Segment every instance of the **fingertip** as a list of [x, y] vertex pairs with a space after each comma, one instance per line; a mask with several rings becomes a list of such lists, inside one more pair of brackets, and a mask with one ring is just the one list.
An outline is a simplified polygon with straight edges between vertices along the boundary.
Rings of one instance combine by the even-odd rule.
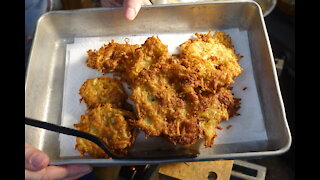
[[141, 8], [142, 4], [142, 1], [144, 0], [124, 0], [123, 4], [125, 16], [126, 18], [127, 19], [131, 21], [135, 19], [139, 12]]
[[25, 165], [26, 169], [33, 170], [35, 171], [38, 170], [42, 169], [48, 166], [50, 160], [48, 156], [43, 152], [37, 149], [30, 146], [26, 146], [25, 153]]
[[135, 19], [136, 15], [136, 12], [134, 8], [126, 8], [125, 13], [125, 17], [129, 20], [131, 21]]
[[45, 168], [49, 163], [49, 159], [47, 155], [40, 151], [36, 151], [38, 152], [35, 152], [32, 156], [30, 161], [32, 166], [33, 166], [35, 170], [39, 170]]

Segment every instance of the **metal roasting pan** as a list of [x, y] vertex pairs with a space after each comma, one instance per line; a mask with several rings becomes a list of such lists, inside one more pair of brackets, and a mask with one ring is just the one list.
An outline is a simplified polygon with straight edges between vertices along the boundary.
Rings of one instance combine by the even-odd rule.
[[291, 138], [277, 77], [273, 56], [261, 8], [258, 4], [252, 1], [204, 2], [203, 3], [160, 5], [147, 6], [142, 8], [137, 18], [133, 21], [129, 21], [124, 18], [122, 8], [99, 8], [62, 11], [51, 11], [41, 16], [38, 21], [35, 36], [30, 55], [25, 84], [25, 116], [60, 125], [61, 117], [65, 68], [66, 44], [73, 43], [74, 37], [88, 37], [111, 36], [122, 34], [139, 34], [158, 33], [197, 32], [206, 31], [210, 29], [217, 29], [222, 31], [229, 28], [237, 28], [247, 31], [255, 81], [265, 124], [268, 140], [259, 142], [223, 144], [214, 146], [203, 151], [196, 157], [168, 158], [137, 160], [126, 160], [82, 158], [78, 157], [59, 158], [59, 134], [54, 132], [25, 125], [25, 142], [47, 153], [53, 165], [70, 164], [90, 164], [99, 166], [154, 164], [176, 162], [207, 161], [211, 160], [226, 159], [258, 158], [283, 154], [290, 148]]

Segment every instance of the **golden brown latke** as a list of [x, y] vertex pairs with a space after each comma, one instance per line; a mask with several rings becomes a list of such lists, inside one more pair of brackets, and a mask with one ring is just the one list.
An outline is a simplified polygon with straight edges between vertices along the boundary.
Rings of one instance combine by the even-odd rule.
[[207, 91], [202, 91], [200, 87], [193, 88], [193, 81], [195, 79], [188, 69], [181, 65], [176, 63], [164, 64], [160, 67], [154, 67], [140, 73], [139, 77], [135, 81], [132, 87], [132, 93], [129, 98], [134, 101], [136, 107], [138, 120], [134, 124], [151, 136], [162, 136], [172, 143], [187, 144], [193, 144], [200, 138], [205, 137], [205, 146], [208, 147], [213, 143], [213, 138], [216, 136], [215, 129], [222, 120], [227, 120], [229, 117], [228, 109], [237, 109], [238, 102], [234, 100], [230, 90], [221, 88], [214, 93]]
[[189, 68], [193, 69], [197, 71], [197, 75], [203, 84], [202, 87], [205, 90], [215, 90], [220, 87], [224, 87], [234, 83], [233, 79], [239, 75], [243, 70], [238, 63], [242, 56], [235, 54], [235, 50], [232, 44], [231, 39], [226, 33], [222, 32], [217, 32], [212, 36], [210, 31], [206, 34], [200, 34], [196, 33], [197, 39], [190, 39], [184, 43], [180, 45], [180, 50], [181, 52], [179, 56], [181, 60], [181, 64]]
[[133, 57], [135, 49], [139, 47], [139, 45], [131, 45], [127, 42], [124, 44], [115, 43], [113, 40], [108, 44], [103, 46], [97, 51], [95, 50], [89, 50], [87, 51], [88, 57], [86, 61], [87, 66], [97, 70], [103, 73], [106, 73], [118, 71], [123, 71], [123, 65], [126, 64], [133, 59]]
[[200, 122], [200, 126], [204, 133], [205, 147], [211, 147], [214, 143], [214, 139], [217, 135], [216, 132], [216, 128], [218, 128], [219, 123], [223, 120], [228, 120], [230, 116], [231, 117], [235, 115], [236, 115], [236, 111], [239, 109], [240, 99], [235, 99], [232, 94], [231, 90], [229, 90], [225, 88], [220, 88], [215, 94], [209, 93], [203, 93], [203, 96], [202, 94], [200, 100], [202, 104], [206, 106], [202, 112], [199, 112], [198, 117], [204, 120]]
[[168, 47], [162, 43], [160, 39], [157, 37], [153, 36], [148, 38], [147, 39], [141, 46], [141, 47], [136, 49], [135, 51], [133, 60], [129, 67], [127, 67], [127, 71], [126, 76], [125, 78], [127, 82], [131, 84], [141, 71], [149, 68], [153, 65], [162, 61], [165, 61], [168, 57], [169, 59], [168, 51]]
[[84, 100], [89, 110], [101, 104], [110, 103], [114, 105], [116, 107], [121, 107], [127, 98], [127, 95], [121, 82], [117, 79], [105, 76], [101, 76], [103, 77], [99, 77], [86, 80], [84, 84], [81, 87], [79, 91], [80, 96], [82, 97], [81, 100]]
[[167, 46], [163, 44], [158, 37], [153, 36], [148, 38], [140, 48], [138, 45], [122, 44], [114, 43], [114, 40], [107, 45], [105, 45], [98, 50], [100, 51], [94, 51], [90, 50], [86, 53], [88, 53], [87, 66], [97, 70], [104, 73], [114, 72], [118, 76], [124, 81], [130, 84], [143, 69], [148, 69], [152, 65], [168, 58], [168, 50]]
[[[135, 115], [131, 112], [116, 108], [112, 107], [113, 106], [109, 103], [102, 105], [100, 105], [90, 110], [85, 114], [81, 115], [81, 119], [80, 123], [74, 125], [78, 130], [89, 133], [98, 137], [105, 142], [109, 149], [113, 152], [120, 154], [126, 154], [129, 147], [134, 143], [137, 132], [133, 128], [128, 122], [129, 119], [134, 119]], [[76, 149], [80, 152], [82, 157], [86, 153], [87, 153], [94, 157], [100, 158], [104, 158], [108, 157], [102, 149], [94, 143], [85, 139], [81, 138], [76, 138]]]

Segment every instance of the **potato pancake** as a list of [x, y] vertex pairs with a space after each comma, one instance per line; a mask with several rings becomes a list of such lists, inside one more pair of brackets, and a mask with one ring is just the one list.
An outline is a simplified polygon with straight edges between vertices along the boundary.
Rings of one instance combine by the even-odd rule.
[[161, 68], [155, 67], [141, 73], [132, 87], [132, 93], [129, 98], [134, 101], [136, 107], [138, 120], [134, 124], [151, 136], [163, 136], [169, 141], [174, 144], [193, 144], [199, 139], [205, 137], [205, 146], [208, 147], [212, 145], [214, 136], [216, 136], [215, 129], [222, 120], [227, 120], [233, 109], [237, 109], [238, 103], [233, 97], [230, 90], [221, 88], [214, 93], [207, 91], [203, 91], [199, 88], [192, 88], [194, 76], [190, 74], [187, 68], [179, 64], [173, 63], [160, 66]]
[[86, 61], [87, 66], [91, 68], [96, 69], [102, 73], [106, 73], [118, 71], [122, 71], [123, 69], [124, 64], [126, 64], [133, 59], [133, 57], [135, 50], [140, 46], [138, 45], [131, 45], [127, 42], [124, 44], [114, 43], [116, 42], [112, 41], [106, 45], [102, 46], [98, 51], [96, 50], [89, 50], [87, 51], [88, 57]]
[[216, 130], [218, 126], [222, 120], [228, 120], [230, 116], [231, 117], [235, 115], [240, 106], [240, 99], [237, 99], [233, 97], [231, 90], [229, 90], [225, 88], [221, 88], [214, 94], [208, 93], [204, 93], [200, 99], [202, 99], [200, 101], [206, 106], [202, 112], [199, 112], [198, 117], [204, 120], [200, 122], [200, 126], [204, 133], [204, 138], [205, 142], [204, 143], [205, 147], [211, 147], [214, 143], [214, 139], [217, 135]]
[[168, 47], [162, 43], [160, 39], [157, 37], [153, 36], [148, 38], [147, 39], [141, 46], [141, 47], [136, 49], [134, 54], [133, 63], [129, 66], [131, 67], [127, 67], [127, 71], [126, 76], [127, 74], [126, 81], [130, 84], [131, 84], [141, 71], [149, 68], [153, 65], [162, 61], [165, 61], [168, 57], [169, 59], [168, 51]]
[[239, 75], [243, 70], [238, 63], [242, 56], [235, 54], [235, 50], [231, 42], [231, 38], [223, 32], [217, 32], [212, 36], [209, 30], [208, 34], [200, 34], [196, 33], [197, 39], [190, 39], [186, 42], [180, 45], [180, 50], [181, 52], [179, 56], [184, 66], [191, 68], [197, 71], [197, 76], [204, 82], [202, 87], [206, 90], [215, 90], [220, 87], [224, 87], [234, 83], [233, 79]]
[[162, 43], [158, 37], [153, 36], [149, 37], [139, 48], [139, 45], [121, 44], [116, 43], [113, 41], [108, 44], [101, 47], [98, 51], [92, 50], [87, 50], [88, 56], [86, 63], [88, 67], [92, 68], [104, 73], [114, 72], [118, 76], [124, 81], [131, 84], [133, 81], [142, 70], [147, 69], [152, 65], [160, 61], [164, 60], [168, 58], [168, 50], [167, 46]]
[[83, 99], [89, 109], [91, 109], [101, 104], [110, 103], [114, 105], [116, 107], [121, 107], [124, 103], [127, 98], [127, 95], [121, 82], [117, 79], [105, 76], [101, 76], [103, 77], [99, 77], [86, 80], [84, 84], [80, 87], [79, 93], [81, 97], [81, 102]]
[[[134, 119], [135, 115], [131, 112], [116, 108], [112, 107], [112, 105], [108, 103], [103, 105], [100, 105], [90, 110], [85, 114], [81, 115], [81, 119], [80, 123], [74, 125], [78, 130], [89, 133], [98, 137], [105, 142], [109, 149], [113, 152], [120, 154], [126, 154], [129, 147], [133, 144], [135, 140], [136, 132], [133, 128], [128, 122], [129, 119]], [[76, 149], [80, 152], [82, 157], [86, 153], [87, 153], [94, 157], [100, 158], [104, 158], [108, 157], [106, 153], [96, 144], [88, 140], [77, 137], [76, 140]]]

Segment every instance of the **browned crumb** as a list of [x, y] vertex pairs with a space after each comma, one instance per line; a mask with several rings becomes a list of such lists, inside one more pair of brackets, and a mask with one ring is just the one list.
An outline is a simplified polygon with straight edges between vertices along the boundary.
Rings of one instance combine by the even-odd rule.
[[218, 125], [217, 128], [219, 130], [223, 130], [223, 127], [222, 127]]

